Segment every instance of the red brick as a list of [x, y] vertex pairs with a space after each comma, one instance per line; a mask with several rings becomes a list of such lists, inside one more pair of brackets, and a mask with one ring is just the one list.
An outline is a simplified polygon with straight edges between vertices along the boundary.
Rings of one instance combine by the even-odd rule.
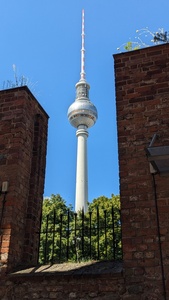
[[[123, 97], [119, 98], [118, 92], [116, 96], [117, 120], [119, 160], [120, 187], [122, 218], [122, 236], [125, 267], [126, 271], [134, 265], [138, 265], [147, 270], [159, 265], [159, 260], [160, 254], [159, 250], [157, 220], [154, 195], [153, 185], [145, 150], [148, 146], [154, 134], [158, 132], [159, 138], [155, 143], [156, 146], [169, 145], [169, 137], [168, 133], [169, 125], [169, 103], [168, 99], [169, 89], [168, 79], [169, 65], [169, 44], [165, 44], [156, 47], [152, 47], [126, 53], [122, 53], [118, 58], [124, 63], [124, 66], [116, 65], [116, 55], [114, 56], [115, 62], [115, 85], [117, 92], [120, 86], [124, 76], [126, 77], [123, 83]], [[169, 203], [168, 199], [169, 191], [168, 176], [165, 178], [155, 174], [157, 199], [160, 226], [162, 253], [165, 263], [167, 263], [169, 248], [168, 238], [169, 234], [169, 224], [168, 220], [169, 210]], [[161, 291], [161, 282], [157, 280], [155, 284]], [[161, 270], [159, 267], [156, 272], [158, 277], [161, 277]], [[169, 270], [165, 269], [165, 277], [169, 278]], [[152, 287], [149, 296], [153, 293]], [[148, 284], [145, 278], [145, 285]], [[132, 273], [129, 277], [133, 277]], [[128, 99], [128, 104], [125, 100]]]
[[[23, 258], [29, 263], [30, 263], [24, 255], [24, 253], [28, 253], [24, 241], [26, 233], [25, 230], [29, 221], [27, 215], [27, 211], [37, 198], [39, 198], [38, 205], [34, 211], [34, 215], [38, 221], [36, 226], [32, 222], [31, 229], [31, 238], [29, 242], [33, 245], [30, 249], [32, 258], [32, 263], [36, 261], [38, 253], [36, 252], [38, 240], [36, 233], [39, 227], [41, 206], [43, 195], [44, 176], [46, 151], [46, 147], [48, 116], [40, 105], [31, 93], [27, 87], [21, 87], [8, 90], [0, 91], [0, 102], [3, 113], [3, 117], [0, 122], [0, 137], [3, 147], [0, 147], [0, 154], [5, 153], [5, 158], [0, 161], [3, 165], [1, 163], [0, 173], [0, 184], [4, 181], [9, 181], [9, 190], [6, 196], [5, 208], [3, 214], [2, 226], [3, 230], [1, 253], [3, 253], [5, 248], [9, 245], [7, 252], [8, 256], [8, 270], [18, 264], [23, 263]], [[32, 152], [34, 140], [34, 124], [36, 115], [41, 115], [43, 119], [40, 124], [41, 130], [38, 134], [37, 137], [39, 144], [42, 139], [41, 147], [42, 151], [41, 155], [42, 159], [41, 165], [38, 170], [39, 173], [33, 174], [33, 154]], [[37, 190], [35, 176], [39, 176], [42, 183], [42, 185], [38, 187], [38, 193]], [[8, 227], [13, 234], [8, 233]], [[36, 240], [36, 243], [32, 244], [32, 240]], [[1, 196], [0, 203], [3, 199], [2, 194]], [[38, 144], [34, 145], [39, 149], [38, 148]]]

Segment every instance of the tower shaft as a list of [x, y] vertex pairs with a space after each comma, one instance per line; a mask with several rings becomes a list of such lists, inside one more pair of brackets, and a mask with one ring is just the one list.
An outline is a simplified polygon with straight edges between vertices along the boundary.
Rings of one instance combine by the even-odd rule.
[[86, 126], [81, 125], [76, 132], [77, 140], [77, 156], [76, 177], [76, 186], [75, 207], [75, 211], [77, 212], [83, 209], [85, 214], [87, 212], [88, 194], [88, 178], [87, 157], [87, 143], [88, 131], [86, 130]]
[[85, 75], [85, 41], [84, 18], [84, 10], [82, 10], [82, 35], [81, 62], [81, 66], [80, 79], [76, 85], [76, 98], [74, 102], [70, 106], [68, 110], [68, 118], [71, 125], [77, 128], [76, 134], [77, 138], [77, 155], [76, 178], [76, 182], [75, 205], [75, 210], [77, 213], [82, 210], [87, 211], [88, 199], [88, 179], [87, 156], [87, 146], [88, 128], [92, 127], [95, 123], [98, 116], [96, 107], [92, 103], [89, 98], [89, 93], [90, 85], [86, 82]]

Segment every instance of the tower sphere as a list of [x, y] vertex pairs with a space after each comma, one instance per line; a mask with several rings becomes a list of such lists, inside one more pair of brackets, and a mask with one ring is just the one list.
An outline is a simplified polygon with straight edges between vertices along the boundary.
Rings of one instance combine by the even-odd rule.
[[68, 110], [68, 117], [70, 124], [76, 128], [80, 125], [84, 125], [88, 128], [92, 127], [95, 123], [97, 119], [97, 109], [89, 99], [88, 96], [90, 87], [88, 83], [84, 80], [82, 78], [76, 85], [76, 100], [70, 106]]
[[68, 113], [68, 117], [69, 121], [73, 127], [78, 128], [79, 125], [84, 125], [88, 128], [92, 127], [95, 123], [97, 119], [97, 110], [95, 106], [91, 103], [91, 101], [84, 99], [76, 101], [69, 106]]

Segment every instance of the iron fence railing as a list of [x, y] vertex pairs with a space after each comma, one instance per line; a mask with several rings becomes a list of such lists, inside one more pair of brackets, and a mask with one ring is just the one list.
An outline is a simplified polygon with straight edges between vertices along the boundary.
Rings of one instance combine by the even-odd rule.
[[59, 263], [69, 261], [96, 260], [107, 260], [112, 259], [116, 260], [122, 258], [121, 230], [120, 211], [112, 207], [109, 211], [105, 210], [101, 210], [97, 207], [96, 209], [85, 214], [83, 211], [78, 214], [69, 211], [59, 214], [55, 211], [49, 213], [46, 217], [42, 219], [42, 225], [40, 235], [39, 260], [40, 263], [53, 263], [57, 262]]

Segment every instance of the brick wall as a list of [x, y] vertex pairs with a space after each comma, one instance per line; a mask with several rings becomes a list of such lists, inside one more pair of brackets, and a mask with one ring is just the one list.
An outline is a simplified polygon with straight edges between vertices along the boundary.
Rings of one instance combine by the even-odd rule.
[[39, 229], [42, 200], [44, 185], [46, 154], [47, 130], [48, 117], [46, 113], [31, 93], [27, 87], [21, 87], [12, 89], [0, 91], [0, 184], [5, 181], [9, 181], [9, 189], [6, 195], [0, 194], [0, 209], [1, 231], [0, 262], [10, 268], [22, 263], [34, 263], [37, 261], [38, 247], [38, 238], [36, 233]]
[[[63, 300], [73, 299], [82, 300], [92, 299], [99, 300], [121, 300], [126, 291], [124, 285], [124, 279], [121, 274], [83, 274], [84, 271], [82, 267], [77, 273], [72, 275], [69, 271], [62, 274], [63, 272], [54, 271], [54, 267], [53, 270], [48, 272], [38, 270], [33, 270], [28, 274], [13, 274], [11, 275], [3, 281], [0, 282], [1, 286], [0, 291], [0, 300], [8, 300], [12, 299], [16, 300], [23, 299], [44, 299], [48, 300], [52, 299]], [[50, 266], [46, 266], [46, 271], [51, 268]], [[133, 298], [133, 300], [137, 300], [140, 298]]]
[[[120, 54], [114, 55], [117, 116], [118, 138], [119, 167], [120, 171], [120, 189], [122, 221], [122, 235], [126, 282], [128, 286], [137, 286], [143, 289], [143, 299], [164, 299], [165, 295], [165, 288], [169, 298], [169, 183], [169, 176], [162, 177], [158, 174], [154, 175], [155, 185], [153, 183], [153, 177], [150, 173], [149, 164], [146, 155], [145, 149], [150, 143], [154, 134], [157, 133], [158, 137], [154, 146], [169, 145], [169, 43], [157, 46], [143, 49]], [[157, 218], [159, 218], [161, 241], [162, 262], [161, 260]], [[156, 187], [157, 205], [157, 209], [155, 203], [155, 189]]]

